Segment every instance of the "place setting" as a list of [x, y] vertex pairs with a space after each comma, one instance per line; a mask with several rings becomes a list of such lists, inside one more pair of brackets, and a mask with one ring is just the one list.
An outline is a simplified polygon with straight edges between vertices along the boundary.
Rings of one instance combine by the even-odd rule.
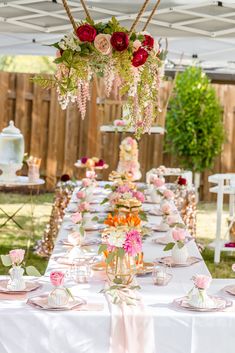
[[0, 2], [0, 191], [0, 353], [234, 353], [235, 341], [235, 173], [234, 145], [235, 141], [235, 1], [149, 0], [128, 1], [104, 0], [53, 1], [37, 0], [6, 0]]

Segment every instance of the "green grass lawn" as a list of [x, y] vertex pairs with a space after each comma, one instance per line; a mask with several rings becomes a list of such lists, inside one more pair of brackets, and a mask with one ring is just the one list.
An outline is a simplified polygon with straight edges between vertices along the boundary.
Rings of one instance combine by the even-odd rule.
[[[44, 229], [49, 219], [54, 195], [50, 193], [38, 195], [33, 197], [34, 205], [34, 234], [32, 237], [32, 227], [30, 214], [31, 210], [29, 195], [25, 195], [13, 193], [6, 193], [0, 192], [0, 207], [10, 214], [14, 213], [14, 211], [24, 203], [27, 203], [17, 216], [17, 221], [23, 226], [23, 230], [19, 229], [11, 220], [6, 227], [0, 228], [0, 254], [5, 254], [14, 248], [29, 248], [27, 260], [27, 265], [34, 265], [43, 274], [49, 261], [34, 254], [33, 248], [37, 240], [39, 240], [43, 234]], [[213, 261], [214, 252], [210, 249], [206, 247], [214, 236], [215, 232], [216, 208], [216, 204], [209, 204], [201, 203], [198, 205], [197, 220], [197, 241], [205, 247], [202, 253], [204, 259], [211, 273], [214, 278], [230, 278], [235, 277], [231, 269], [232, 264], [235, 263], [235, 253], [222, 253], [220, 265], [215, 265]], [[226, 206], [223, 218], [223, 230], [225, 230], [228, 209]], [[7, 274], [8, 269], [0, 265], [0, 274]], [[0, 225], [6, 219], [0, 209]]]
[[[17, 215], [16, 219], [23, 228], [23, 230], [19, 229], [11, 220], [4, 228], [0, 228], [0, 254], [5, 254], [14, 248], [22, 248], [26, 249], [29, 248], [27, 259], [27, 265], [33, 265], [43, 274], [46, 268], [48, 261], [38, 256], [33, 253], [33, 247], [38, 239], [40, 239], [43, 233], [45, 227], [49, 219], [53, 198], [53, 194], [49, 194], [34, 195], [32, 199], [34, 207], [34, 236], [32, 233], [32, 225], [30, 196], [26, 195], [0, 192], [0, 207], [10, 214], [14, 213], [22, 204], [27, 203]], [[0, 225], [7, 219], [0, 209]], [[0, 265], [0, 274], [7, 274], [8, 269]]]

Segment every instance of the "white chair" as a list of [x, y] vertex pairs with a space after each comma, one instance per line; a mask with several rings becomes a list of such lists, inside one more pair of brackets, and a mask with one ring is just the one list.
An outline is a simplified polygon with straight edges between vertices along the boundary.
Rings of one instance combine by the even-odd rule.
[[[235, 251], [235, 248], [225, 247], [225, 244], [228, 240], [229, 232], [235, 220], [234, 208], [235, 192], [235, 174], [228, 173], [226, 174], [216, 174], [209, 176], [208, 181], [217, 185], [210, 188], [210, 192], [217, 194], [217, 211], [216, 228], [215, 241], [209, 245], [215, 249], [214, 258], [214, 263], [220, 263], [220, 255], [221, 251]], [[229, 213], [230, 223], [223, 237], [221, 233], [222, 227], [223, 202], [225, 194], [229, 195]]]

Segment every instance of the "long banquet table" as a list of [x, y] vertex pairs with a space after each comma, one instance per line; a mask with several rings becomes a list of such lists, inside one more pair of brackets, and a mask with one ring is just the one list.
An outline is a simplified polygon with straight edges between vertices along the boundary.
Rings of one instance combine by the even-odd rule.
[[[110, 331], [112, 316], [105, 296], [99, 292], [104, 286], [104, 280], [96, 272], [88, 284], [67, 283], [74, 293], [85, 299], [88, 303], [101, 304], [103, 310], [93, 311], [69, 311], [57, 312], [38, 310], [27, 305], [25, 300], [0, 300], [0, 353], [109, 353]], [[155, 342], [155, 353], [234, 353], [235, 341], [234, 329], [235, 325], [235, 312], [234, 307], [224, 312], [202, 313], [181, 310], [172, 304], [174, 299], [185, 295], [192, 287], [191, 277], [196, 274], [209, 274], [208, 270], [203, 260], [190, 267], [172, 268], [173, 278], [167, 286], [154, 286], [151, 276], [138, 277], [138, 283], [141, 287], [140, 294], [146, 307], [146, 314], [153, 323]], [[52, 288], [49, 283], [49, 274], [52, 269], [67, 269], [54, 260], [56, 256], [64, 255], [67, 250], [59, 241], [67, 237], [68, 231], [64, 228], [69, 216], [65, 216], [51, 257], [45, 275], [40, 279], [44, 286], [36, 292], [38, 293], [48, 291]], [[152, 242], [152, 238], [162, 236], [161, 232], [146, 239], [144, 246], [145, 261], [150, 261], [165, 255], [162, 245], [158, 245]], [[228, 280], [214, 279], [210, 289], [210, 294], [222, 295], [232, 300], [234, 298], [222, 291], [223, 286], [235, 283], [232, 279]], [[190, 255], [201, 257], [197, 247], [194, 241], [190, 241], [188, 245]], [[162, 217], [156, 216], [149, 216], [149, 223], [160, 223]], [[145, 207], [152, 207], [146, 203]], [[138, 353], [136, 352], [122, 352], [126, 353]], [[102, 207], [98, 206], [101, 213]]]

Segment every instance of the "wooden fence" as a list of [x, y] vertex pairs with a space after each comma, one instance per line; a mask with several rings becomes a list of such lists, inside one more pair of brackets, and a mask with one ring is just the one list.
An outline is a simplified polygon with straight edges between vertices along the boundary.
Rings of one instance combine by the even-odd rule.
[[[111, 99], [102, 101], [97, 105], [97, 90], [100, 97], [100, 90], [94, 85], [92, 89], [91, 100], [88, 107], [86, 118], [82, 121], [76, 106], [70, 106], [68, 110], [62, 111], [58, 103], [55, 90], [46, 91], [29, 81], [32, 75], [0, 72], [0, 130], [8, 124], [9, 120], [14, 120], [16, 126], [23, 132], [25, 139], [25, 151], [32, 155], [42, 158], [41, 175], [46, 178], [48, 190], [52, 190], [59, 177], [65, 173], [78, 176], [79, 172], [74, 166], [74, 161], [83, 156], [97, 156], [104, 159], [110, 166], [110, 170], [104, 173], [102, 177], [107, 178], [109, 171], [115, 169], [118, 163], [119, 145], [125, 134], [103, 133], [99, 131], [99, 126], [121, 116], [121, 106], [118, 101]], [[211, 173], [235, 172], [235, 156], [233, 152], [235, 145], [235, 85], [214, 85], [224, 110], [224, 123], [227, 133], [227, 139], [222, 153], [216, 161], [212, 171], [207, 171], [202, 175], [201, 196], [204, 201], [211, 201], [212, 197], [209, 192], [208, 177]], [[173, 156], [163, 153], [163, 147], [164, 137], [160, 135], [145, 135], [139, 143], [140, 154], [139, 158], [143, 175], [151, 168], [163, 164], [167, 166], [177, 166]], [[171, 83], [165, 82], [161, 90], [161, 101], [163, 106], [167, 99], [171, 88]], [[165, 120], [165, 112], [163, 111], [159, 120], [159, 125], [164, 126]]]

